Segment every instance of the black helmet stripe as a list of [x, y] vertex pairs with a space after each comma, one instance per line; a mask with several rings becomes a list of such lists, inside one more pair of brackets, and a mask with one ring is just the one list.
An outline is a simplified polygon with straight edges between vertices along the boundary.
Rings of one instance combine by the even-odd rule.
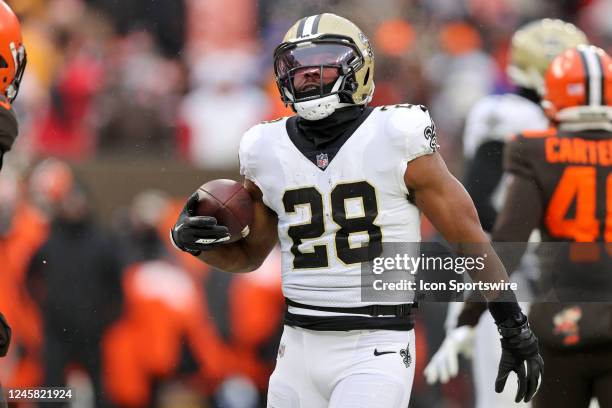
[[597, 54], [596, 56], [597, 62], [601, 75], [600, 83], [601, 95], [601, 105], [606, 105], [607, 103], [606, 99], [605, 84], [606, 83], [602, 59], [601, 55]]
[[585, 95], [585, 102], [590, 105], [590, 72], [588, 68], [588, 64], [586, 60], [586, 56], [585, 55], [584, 50], [580, 49], [579, 52], [580, 57], [582, 62], [583, 68], [585, 75], [584, 81]]
[[600, 59], [596, 52], [593, 49], [584, 47], [579, 50], [585, 73], [586, 102], [590, 105], [601, 105], [603, 101], [603, 88], [602, 84], [603, 80], [603, 71]]
[[321, 16], [322, 15], [314, 15], [301, 19], [298, 25], [297, 33], [297, 37], [303, 37], [311, 35], [316, 34]]
[[311, 34], [316, 34], [318, 33], [318, 29], [319, 23], [321, 19], [321, 15], [317, 15], [315, 18], [315, 19], [312, 26]]
[[299, 22], [296, 34], [296, 37], [303, 37], [304, 35], [303, 33], [306, 20], [309, 18], [307, 17], [303, 17]]

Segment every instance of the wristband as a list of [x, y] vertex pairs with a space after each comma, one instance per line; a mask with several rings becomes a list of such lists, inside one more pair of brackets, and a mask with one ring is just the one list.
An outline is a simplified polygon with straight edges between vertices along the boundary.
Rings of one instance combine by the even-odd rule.
[[488, 302], [488, 308], [497, 325], [505, 325], [509, 322], [513, 328], [523, 323], [523, 314], [513, 291], [511, 290], [506, 290], [501, 292], [495, 300]]

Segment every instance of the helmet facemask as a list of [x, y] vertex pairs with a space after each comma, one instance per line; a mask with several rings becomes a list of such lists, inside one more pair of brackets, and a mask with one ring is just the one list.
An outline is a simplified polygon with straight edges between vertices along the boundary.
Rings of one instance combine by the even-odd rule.
[[[363, 56], [351, 38], [337, 35], [329, 35], [311, 39], [281, 44], [274, 52], [274, 67], [276, 80], [283, 102], [291, 105], [298, 114], [308, 120], [316, 120], [325, 118], [341, 107], [355, 104], [353, 95], [357, 88], [355, 72], [364, 66], [364, 60]], [[310, 75], [314, 79], [308, 80], [306, 75]]]
[[15, 74], [14, 78], [5, 90], [5, 94], [8, 100], [12, 103], [17, 96], [19, 89], [20, 84], [27, 64], [27, 56], [24, 45], [20, 45], [17, 49], [14, 43], [10, 43], [10, 48], [14, 63], [15, 69]]

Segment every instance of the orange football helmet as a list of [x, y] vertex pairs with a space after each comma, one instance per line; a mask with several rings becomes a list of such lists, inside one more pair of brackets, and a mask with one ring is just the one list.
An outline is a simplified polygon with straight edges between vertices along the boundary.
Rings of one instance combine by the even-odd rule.
[[566, 50], [553, 60], [547, 70], [545, 77], [545, 92], [542, 104], [549, 118], [557, 122], [574, 122], [578, 123], [609, 122], [612, 118], [612, 59], [606, 52], [599, 48], [591, 45], [580, 45], [580, 46]]
[[11, 103], [16, 98], [27, 61], [25, 48], [22, 40], [20, 23], [16, 15], [4, 1], [0, 0], [0, 92], [4, 94]]

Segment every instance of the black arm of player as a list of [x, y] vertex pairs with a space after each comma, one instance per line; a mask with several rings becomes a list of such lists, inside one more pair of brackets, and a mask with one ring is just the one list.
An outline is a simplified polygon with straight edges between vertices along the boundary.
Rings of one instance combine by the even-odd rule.
[[[538, 227], [543, 213], [543, 205], [540, 190], [534, 181], [526, 178], [517, 174], [512, 174], [507, 191], [506, 199], [503, 207], [499, 214], [491, 235], [493, 242], [524, 242], [528, 241], [531, 232]], [[518, 266], [518, 264], [513, 264], [514, 267]], [[510, 266], [509, 270], [514, 270]]]
[[[209, 265], [228, 272], [249, 272], [259, 268], [273, 248], [277, 241], [277, 217], [262, 201], [262, 194], [258, 187], [249, 180], [245, 180], [244, 186], [251, 195], [254, 202], [254, 216], [249, 235], [245, 238], [230, 244], [223, 244], [223, 239], [227, 234], [227, 227], [216, 225], [216, 220], [212, 217], [192, 217], [188, 214], [180, 216], [172, 232], [172, 238], [177, 247], [196, 256]], [[189, 200], [185, 207], [189, 208]]]
[[[406, 185], [415, 196], [415, 202], [449, 243], [454, 244], [460, 253], [475, 254], [475, 249], [480, 256], [486, 254], [483, 273], [469, 273], [474, 281], [497, 282], [509, 280], [502, 263], [493, 250], [487, 237], [481, 227], [472, 201], [464, 188], [450, 173], [438, 152], [432, 155], [423, 156], [414, 160], [408, 164], [404, 178]], [[503, 391], [509, 371], [515, 371], [519, 380], [519, 389], [515, 400], [529, 401], [535, 393], [543, 368], [542, 359], [538, 352], [537, 340], [528, 325], [526, 316], [522, 312], [512, 291], [490, 291], [482, 293], [488, 301], [489, 309], [501, 334], [502, 355], [496, 385], [496, 392]]]
[[502, 178], [503, 174], [502, 160], [504, 144], [499, 141], [489, 141], [480, 146], [468, 166], [464, 184], [476, 207], [481, 224], [484, 230], [490, 232], [493, 227], [497, 214], [492, 201], [492, 197]]

